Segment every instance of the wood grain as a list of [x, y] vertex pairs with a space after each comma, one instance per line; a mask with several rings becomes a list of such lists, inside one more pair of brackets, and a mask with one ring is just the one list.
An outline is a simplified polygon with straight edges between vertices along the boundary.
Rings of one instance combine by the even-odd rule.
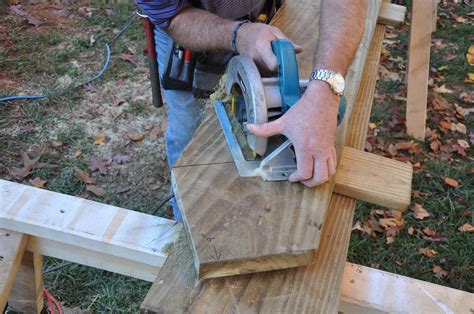
[[[200, 278], [207, 278], [300, 266], [305, 265], [313, 260], [317, 249], [324, 220], [331, 196], [334, 180], [313, 189], [306, 188], [301, 185], [287, 182], [265, 182], [260, 178], [240, 178], [226, 149], [225, 139], [216, 133], [216, 122], [202, 124], [196, 135], [186, 149], [181, 159], [173, 170], [173, 188], [183, 215], [183, 221], [191, 236], [196, 264]], [[306, 53], [298, 57], [300, 73], [302, 77], [311, 71], [318, 37], [318, 21], [320, 1], [307, 1], [287, 2], [274, 18], [273, 22], [296, 43], [303, 43]], [[345, 119], [337, 132], [337, 151], [340, 156], [345, 140], [350, 116], [362, 73], [361, 69], [365, 61], [381, 2], [373, 0], [368, 7], [364, 35], [353, 63], [348, 72], [346, 94], [348, 101]], [[211, 118], [207, 117], [207, 122], [214, 122]]]
[[405, 20], [406, 8], [405, 6], [398, 5], [387, 2], [384, 2], [379, 13], [378, 23], [391, 26], [399, 26], [403, 24]]
[[2, 312], [5, 307], [15, 280], [16, 275], [26, 248], [27, 240], [27, 236], [21, 233], [11, 231], [4, 229], [0, 229], [0, 309]]
[[[355, 201], [349, 198], [333, 194], [330, 208], [327, 215], [321, 237], [322, 239], [314, 265], [278, 271], [205, 280], [193, 284], [194, 289], [183, 289], [183, 285], [176, 281], [177, 276], [191, 276], [183, 282], [192, 282], [192, 263], [182, 266], [177, 263], [165, 263], [162, 269], [142, 306], [143, 310], [165, 313], [180, 312], [192, 312], [202, 308], [207, 312], [220, 312], [245, 308], [242, 312], [256, 313], [269, 311], [273, 308], [275, 312], [280, 313], [289, 309], [289, 312], [299, 312], [303, 309], [313, 313], [336, 313], [339, 305], [339, 295], [349, 240], [355, 205]], [[381, 25], [377, 25], [374, 35], [359, 92], [351, 119], [348, 145], [360, 149], [364, 145], [368, 119], [372, 102], [385, 27]], [[166, 304], [171, 296], [176, 299], [182, 298], [186, 300], [184, 307], [174, 307], [172, 303]], [[164, 312], [160, 309], [165, 303], [167, 308]]]
[[[11, 230], [79, 247], [103, 252], [113, 256], [124, 257], [132, 256], [137, 262], [146, 262], [152, 265], [161, 266], [167, 257], [166, 246], [177, 238], [181, 225], [174, 221], [87, 200], [3, 180], [0, 180], [0, 228]], [[152, 253], [159, 252], [158, 256]], [[147, 222], [144, 226], [143, 221]]]
[[414, 1], [412, 6], [408, 58], [407, 83], [407, 106], [406, 119], [407, 133], [415, 138], [419, 140], [424, 140], [425, 134], [426, 112], [430, 55], [430, 50], [433, 14], [433, 6], [434, 4], [432, 0]]
[[360, 200], [393, 209], [404, 210], [410, 205], [412, 176], [413, 170], [411, 165], [391, 159], [365, 152], [349, 147], [345, 147], [341, 159], [336, 176], [336, 183], [334, 188], [334, 192]]
[[8, 299], [9, 306], [17, 312], [24, 313], [41, 313], [44, 306], [43, 285], [43, 258], [41, 255], [29, 252], [24, 253], [11, 293]]
[[341, 300], [352, 304], [356, 304], [386, 312], [393, 313], [469, 313], [473, 311], [474, 307], [474, 294], [418, 280], [363, 266], [347, 263], [345, 270], [343, 283], [341, 293]]

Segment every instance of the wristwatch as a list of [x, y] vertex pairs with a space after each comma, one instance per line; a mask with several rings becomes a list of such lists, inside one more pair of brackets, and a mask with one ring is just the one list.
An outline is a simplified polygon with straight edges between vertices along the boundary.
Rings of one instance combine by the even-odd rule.
[[342, 96], [345, 89], [345, 80], [341, 73], [325, 69], [317, 69], [311, 73], [309, 81], [316, 80], [321, 80], [327, 83], [335, 94], [339, 96]]

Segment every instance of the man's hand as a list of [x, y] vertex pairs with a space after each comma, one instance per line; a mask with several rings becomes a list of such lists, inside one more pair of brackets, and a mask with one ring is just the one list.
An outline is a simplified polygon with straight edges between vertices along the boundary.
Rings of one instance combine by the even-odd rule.
[[272, 122], [259, 125], [255, 125], [251, 124], [247, 125], [248, 130], [257, 136], [262, 136], [267, 137], [278, 134], [283, 134], [290, 139], [294, 146], [297, 159], [297, 170], [288, 178], [292, 182], [300, 181], [305, 185], [309, 187], [313, 187], [325, 182], [336, 173], [336, 163], [335, 136], [337, 125], [337, 117], [340, 98], [331, 91], [327, 83], [320, 81], [312, 81], [300, 100], [287, 112], [280, 118]]
[[[277, 28], [266, 24], [258, 23], [248, 23], [241, 26], [237, 33], [236, 42], [237, 51], [242, 55], [252, 58], [257, 65], [261, 70], [273, 72], [277, 70], [278, 64], [277, 59], [272, 50], [271, 41], [278, 39], [289, 39]], [[302, 52], [302, 48], [298, 45], [294, 45], [296, 53]]]

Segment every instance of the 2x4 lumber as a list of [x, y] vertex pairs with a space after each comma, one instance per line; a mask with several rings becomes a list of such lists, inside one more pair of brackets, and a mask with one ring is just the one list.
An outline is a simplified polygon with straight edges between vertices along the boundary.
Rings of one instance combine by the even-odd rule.
[[[29, 236], [27, 251], [76, 263], [136, 278], [147, 281], [153, 282], [159, 271], [161, 265], [143, 263], [132, 260], [130, 256], [124, 257], [113, 256], [97, 250], [87, 249], [47, 239]], [[150, 251], [150, 258], [145, 260], [151, 261], [153, 257], [160, 258], [159, 254]], [[139, 247], [141, 243], [137, 243], [136, 246]], [[146, 224], [145, 218], [142, 223]]]
[[17, 272], [22, 260], [27, 244], [27, 236], [21, 233], [11, 231], [4, 229], [0, 229], [0, 311], [3, 311], [8, 301], [9, 296], [14, 283]]
[[[349, 243], [355, 205], [355, 201], [346, 197], [333, 194], [332, 202], [326, 218], [322, 234], [322, 239], [314, 265], [292, 269], [206, 280], [197, 282], [192, 280], [194, 268], [191, 260], [186, 263], [186, 259], [178, 259], [181, 263], [172, 262], [172, 258], [176, 258], [174, 251], [170, 256], [170, 263], [165, 263], [142, 306], [143, 310], [160, 312], [161, 307], [166, 307], [165, 312], [188, 312], [198, 309], [206, 309], [206, 312], [220, 312], [231, 309], [245, 309], [245, 312], [271, 311], [280, 312], [294, 312], [333, 313], [337, 312], [346, 256]], [[385, 26], [377, 24], [370, 48], [349, 130], [348, 145], [361, 149], [365, 141], [366, 128], [374, 93], [383, 38], [385, 31]], [[169, 295], [175, 300], [186, 300], [178, 304], [165, 301], [170, 299]], [[362, 140], [354, 140], [354, 136]]]
[[[207, 151], [208, 157], [204, 160], [194, 160], [187, 165], [180, 161], [172, 170], [174, 190], [177, 202], [181, 209], [184, 223], [191, 236], [196, 265], [200, 278], [212, 278], [222, 276], [272, 270], [306, 265], [312, 261], [318, 248], [321, 232], [331, 197], [334, 180], [313, 189], [287, 182], [266, 182], [259, 178], [240, 178], [233, 163], [222, 163], [222, 158], [219, 153], [226, 144], [223, 136], [218, 137], [220, 143], [209, 135], [220, 129], [217, 122], [203, 123], [183, 154], [183, 159], [190, 162], [189, 154], [195, 156], [197, 152]], [[309, 75], [313, 66], [313, 57], [317, 44], [320, 1], [305, 0], [296, 2], [285, 2], [272, 21], [273, 25], [278, 26], [292, 41], [303, 44], [303, 52], [297, 56], [299, 71], [302, 77]], [[347, 132], [349, 119], [356, 96], [362, 73], [361, 69], [364, 65], [381, 2], [371, 0], [368, 7], [364, 35], [356, 55], [347, 75], [347, 88], [345, 93], [348, 103], [346, 110], [346, 118], [338, 128], [336, 139], [336, 149], [340, 157]], [[211, 147], [210, 142], [218, 148]], [[212, 111], [207, 114], [216, 115]]]
[[22, 313], [41, 313], [44, 307], [43, 284], [43, 257], [39, 254], [29, 252], [25, 252], [16, 276], [15, 282], [8, 300], [8, 304], [14, 311]]
[[337, 171], [334, 192], [343, 195], [351, 197], [355, 199], [386, 207], [393, 209], [405, 210], [410, 203], [412, 175], [412, 166], [408, 164], [380, 156], [372, 154], [346, 146], [343, 152]]
[[[406, 8], [405, 6], [394, 4], [388, 2], [384, 2], [379, 13], [378, 22], [380, 24], [382, 24], [396, 27], [404, 23], [405, 20]], [[421, 0], [424, 1], [426, 0]]]
[[419, 140], [424, 140], [425, 136], [426, 110], [428, 87], [431, 37], [433, 16], [433, 8], [434, 2], [431, 0], [413, 1], [411, 12], [411, 20], [408, 54], [407, 89], [407, 106], [406, 117], [407, 133], [415, 138]]
[[371, 308], [384, 312], [393, 313], [469, 313], [473, 311], [474, 307], [474, 294], [399, 275], [355, 264], [347, 263], [345, 269], [343, 283], [341, 293], [341, 300], [349, 303]]
[[50, 240], [61, 241], [62, 243], [96, 251], [119, 257], [131, 257], [136, 261], [158, 266], [162, 265], [168, 254], [165, 249], [175, 240], [182, 225], [174, 221], [129, 210], [84, 199], [3, 180], [0, 180], [0, 228], [11, 230]]

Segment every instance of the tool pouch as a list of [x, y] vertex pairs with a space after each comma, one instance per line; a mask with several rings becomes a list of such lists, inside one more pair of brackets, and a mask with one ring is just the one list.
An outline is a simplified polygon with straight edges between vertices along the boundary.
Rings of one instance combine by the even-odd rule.
[[192, 86], [194, 69], [196, 62], [196, 54], [192, 52], [190, 60], [186, 60], [185, 55], [185, 49], [176, 44], [174, 41], [170, 40], [167, 49], [167, 55], [168, 57], [162, 78], [162, 85], [165, 90], [191, 90]]
[[194, 76], [192, 89], [194, 97], [199, 98], [208, 98], [218, 87], [220, 79], [225, 72], [227, 64], [234, 54], [232, 52], [220, 51], [210, 52], [202, 53], [197, 59], [194, 72]]

